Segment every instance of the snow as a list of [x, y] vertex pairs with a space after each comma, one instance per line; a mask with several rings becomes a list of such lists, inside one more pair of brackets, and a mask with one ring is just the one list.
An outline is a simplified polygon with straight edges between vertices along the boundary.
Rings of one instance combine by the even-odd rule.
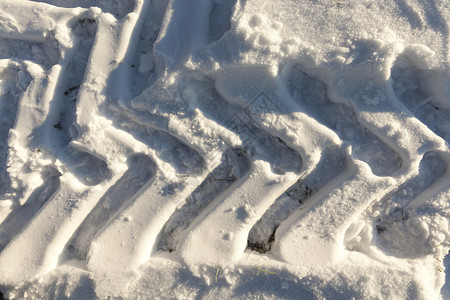
[[42, 0], [3, 0], [0, 4], [0, 252], [0, 298], [15, 299], [300, 299], [449, 299], [450, 197], [450, 52], [449, 47], [450, 7], [446, 1], [300, 0]]

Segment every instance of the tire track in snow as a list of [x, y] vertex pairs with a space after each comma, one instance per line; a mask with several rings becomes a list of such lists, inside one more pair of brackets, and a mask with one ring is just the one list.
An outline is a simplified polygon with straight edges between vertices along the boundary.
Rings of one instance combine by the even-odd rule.
[[[59, 70], [57, 64], [60, 54], [57, 49], [58, 43], [47, 24], [36, 25], [25, 22], [21, 24], [22, 28], [15, 28], [22, 33], [4, 31], [0, 32], [1, 38], [12, 39], [2, 50], [2, 55], [11, 55], [13, 59], [9, 60], [11, 65], [15, 65], [21, 69], [17, 88], [25, 89], [16, 105], [17, 116], [14, 121], [14, 128], [10, 131], [8, 141], [9, 146], [8, 161], [8, 171], [13, 179], [9, 195], [12, 212], [8, 214], [2, 224], [0, 235], [2, 240], [1, 245], [2, 250], [23, 228], [27, 220], [32, 217], [46, 202], [58, 188], [60, 174], [53, 166], [46, 166], [39, 162], [36, 163], [32, 160], [38, 160], [41, 153], [38, 145], [43, 142], [33, 139], [34, 128], [29, 126], [31, 120], [31, 125], [38, 126], [43, 125], [55, 85], [51, 78], [57, 77]], [[29, 178], [28, 185], [22, 185], [21, 179], [15, 177], [24, 175]], [[31, 19], [35, 11], [25, 10], [23, 14]], [[22, 9], [20, 5], [10, 5], [7, 10]], [[26, 160], [23, 152], [30, 154], [31, 160]], [[62, 16], [66, 18], [72, 17], [70, 13]], [[42, 8], [38, 6], [36, 11]], [[23, 85], [28, 81], [29, 85]], [[11, 115], [15, 116], [16, 112]], [[26, 79], [27, 75], [30, 79]]]
[[181, 235], [189, 226], [198, 215], [215, 199], [235, 182], [237, 179], [242, 177], [242, 174], [247, 173], [249, 169], [249, 162], [245, 154], [245, 150], [241, 149], [229, 149], [223, 155], [220, 165], [211, 172], [205, 179], [188, 197], [185, 204], [181, 207], [177, 209], [164, 226], [160, 241], [158, 246], [158, 250], [167, 251], [171, 252], [175, 250]]
[[328, 98], [326, 85], [318, 79], [302, 71], [301, 66], [295, 66], [290, 70], [283, 70], [291, 74], [285, 79], [289, 85], [290, 91], [294, 98], [311, 116], [337, 133], [341, 138], [352, 145], [352, 153], [359, 159], [365, 162], [370, 166], [373, 173], [378, 176], [387, 176], [391, 175], [401, 167], [402, 163], [401, 159], [397, 153], [366, 128], [358, 122], [355, 113], [351, 107], [341, 103], [334, 103]]
[[[5, 271], [2, 275], [2, 281], [10, 283], [19, 282], [36, 274], [49, 271], [58, 264], [58, 254], [61, 253], [70, 235], [78, 226], [95, 203], [99, 199], [102, 192], [102, 188], [93, 190], [85, 187], [81, 183], [73, 189], [75, 181], [71, 174], [67, 172], [60, 177], [61, 185], [59, 189], [46, 204], [23, 230], [20, 236], [16, 236], [0, 254], [0, 264]], [[83, 107], [85, 94], [80, 93], [77, 111], [78, 126], [82, 126], [85, 119], [79, 117], [84, 115]], [[119, 173], [101, 185], [105, 190], [120, 176], [120, 172], [113, 170]], [[10, 258], [18, 254], [18, 249], [22, 249], [20, 259], [15, 259]], [[99, 77], [88, 71], [84, 79], [88, 80], [91, 75]], [[113, 139], [120, 139], [120, 133], [115, 133]], [[102, 25], [107, 19], [96, 18]], [[18, 111], [21, 118], [26, 117], [26, 113]], [[24, 261], [27, 261], [26, 268], [16, 268], [17, 265], [25, 266]], [[48, 107], [48, 103], [44, 105], [40, 105], [40, 109]], [[65, 10], [54, 10], [64, 15]], [[61, 62], [62, 66], [67, 65], [68, 61]], [[94, 45], [93, 52], [100, 50]], [[54, 72], [61, 70], [61, 66], [57, 67]], [[41, 123], [46, 119], [43, 113]], [[123, 147], [119, 150], [130, 151]], [[33, 26], [29, 26], [28, 30], [33, 30]], [[114, 151], [114, 147], [109, 147], [110, 151]], [[119, 56], [123, 49], [119, 48]], [[120, 168], [122, 164], [114, 164]], [[30, 123], [24, 122], [25, 127]], [[52, 76], [58, 78], [57, 73]], [[21, 134], [25, 128], [21, 127]], [[37, 9], [42, 7], [36, 4]], [[85, 150], [89, 145], [84, 145]], [[117, 29], [122, 30], [121, 25]], [[107, 138], [103, 143], [108, 142]]]
[[[344, 104], [334, 103], [327, 97], [327, 85], [318, 79], [305, 73], [300, 65], [285, 67], [282, 71], [282, 77], [293, 99], [311, 116], [334, 131], [344, 140], [352, 145], [352, 152], [355, 157], [364, 161], [371, 167], [371, 171], [376, 175], [381, 176], [391, 175], [401, 167], [401, 159], [396, 153], [358, 122], [352, 108]], [[325, 185], [345, 170], [345, 154], [324, 151], [321, 159], [317, 164], [313, 172], [302, 178], [294, 185], [287, 190], [285, 195], [276, 201], [277, 204], [273, 206], [259, 222], [258, 226], [252, 229], [253, 233], [249, 240], [261, 252], [267, 252], [274, 239], [274, 232], [283, 221], [297, 209], [305, 209], [299, 206], [304, 204], [310, 199]]]
[[[226, 71], [218, 80], [217, 85], [219, 92], [228, 100], [234, 102], [245, 101], [250, 104], [251, 114], [261, 126], [279, 137], [301, 154], [304, 164], [303, 172], [309, 173], [320, 160], [321, 152], [328, 148], [333, 151], [342, 152], [346, 157], [346, 167], [343, 173], [315, 196], [308, 206], [308, 210], [293, 215], [280, 225], [276, 231], [273, 252], [281, 258], [291, 263], [313, 265], [323, 263], [324, 258], [334, 262], [338, 257], [340, 253], [333, 253], [345, 230], [345, 221], [362, 212], [381, 191], [392, 185], [392, 181], [385, 179], [379, 179], [374, 176], [368, 176], [367, 165], [352, 159], [344, 148], [339, 138], [332, 132], [304, 114], [303, 109], [295, 104], [283, 87], [273, 79], [267, 69], [259, 67], [249, 67], [247, 68], [237, 68]], [[340, 193], [348, 194], [357, 191], [359, 195], [364, 194], [366, 200], [358, 202], [356, 197], [351, 205], [340, 205]], [[300, 232], [307, 237], [302, 244], [305, 248], [299, 250], [298, 239]], [[252, 102], [260, 93], [269, 94], [265, 100]], [[319, 219], [326, 219], [329, 226], [323, 226]], [[329, 245], [322, 254], [319, 250], [325, 244]], [[248, 82], [252, 83], [249, 89], [247, 84], [243, 85]], [[310, 252], [306, 249], [316, 249]], [[296, 228], [302, 227], [300, 231]]]
[[297, 211], [305, 209], [304, 205], [313, 199], [313, 197], [324, 186], [334, 178], [340, 175], [346, 169], [346, 161], [345, 154], [334, 151], [327, 151], [325, 150], [320, 160], [310, 173], [298, 179], [296, 183], [287, 189], [283, 195], [281, 195], [254, 226], [249, 234], [248, 242], [250, 250], [254, 250], [263, 253], [270, 251], [275, 238], [275, 233], [280, 224]]
[[84, 185], [93, 186], [100, 183], [110, 177], [111, 173], [106, 163], [102, 160], [87, 152], [83, 152], [70, 145], [71, 140], [75, 137], [77, 129], [74, 123], [76, 120], [76, 108], [78, 97], [78, 92], [83, 80], [94, 38], [97, 28], [95, 19], [91, 18], [85, 14], [74, 19], [69, 23], [70, 33], [73, 37], [74, 45], [69, 51], [65, 51], [70, 58], [67, 62], [62, 64], [64, 70], [58, 79], [58, 83], [55, 88], [55, 96], [51, 102], [49, 112], [43, 125], [41, 131], [48, 131], [52, 132], [52, 139], [46, 143], [47, 147], [51, 147], [55, 157], [62, 163], [67, 170], [76, 176]]
[[[42, 234], [42, 218], [50, 222], [49, 216], [45, 212], [49, 200], [59, 188], [60, 184], [58, 177], [62, 174], [52, 167], [38, 166], [36, 176], [42, 177], [44, 185], [39, 188], [28, 187], [29, 198], [25, 193], [26, 203], [12, 214], [7, 225], [28, 216], [34, 218], [27, 224], [15, 224], [14, 229], [10, 234], [17, 234], [5, 240], [7, 244], [0, 255], [0, 264], [3, 270], [2, 280], [6, 282], [16, 282], [33, 275], [43, 267], [41, 263], [47, 259], [39, 256], [43, 253], [33, 252], [43, 244], [36, 243], [36, 238], [39, 239]], [[14, 130], [10, 143], [16, 151], [23, 151], [19, 147], [37, 149], [36, 155], [41, 155], [40, 147], [49, 143], [47, 118], [49, 109], [54, 96], [54, 91], [58, 89], [58, 80], [61, 74], [61, 65], [66, 66], [70, 58], [60, 61], [61, 64], [51, 68], [48, 73], [35, 67], [34, 69], [28, 68], [36, 73], [26, 94], [21, 98]], [[22, 33], [24, 37], [33, 36], [44, 39], [53, 28], [35, 28], [28, 26]], [[14, 164], [10, 165], [10, 170], [19, 169], [27, 163], [13, 158]], [[71, 12], [65, 12], [64, 17], [68, 19], [74, 16]], [[36, 137], [30, 143], [26, 142], [28, 137], [32, 137], [34, 133]], [[41, 134], [36, 134], [34, 126], [38, 128]], [[37, 10], [45, 8], [36, 4]], [[15, 257], [18, 253], [22, 253], [20, 257]], [[45, 159], [43, 163], [51, 163]], [[39, 94], [41, 88], [43, 88], [42, 94]], [[24, 12], [33, 12], [25, 9]], [[35, 111], [42, 112], [36, 115]], [[24, 260], [29, 263], [24, 265]], [[44, 149], [50, 152], [52, 149]], [[11, 260], [15, 261], [12, 265]]]
[[[334, 100], [340, 102], [344, 99], [351, 99], [350, 103], [355, 106], [358, 112], [358, 119], [365, 124], [371, 131], [402, 156], [403, 163], [401, 169], [394, 174], [392, 178], [380, 178], [366, 175], [372, 173], [365, 170], [366, 166], [355, 160], [348, 162], [349, 168], [344, 182], [339, 182], [334, 188], [332, 183], [315, 196], [316, 200], [321, 204], [316, 207], [309, 206], [310, 211], [305, 212], [301, 211], [292, 216], [278, 228], [275, 236], [274, 253], [282, 257], [289, 262], [299, 264], [323, 264], [323, 259], [327, 258], [331, 261], [338, 260], [343, 254], [342, 250], [335, 246], [345, 239], [345, 232], [350, 224], [349, 220], [360, 215], [374, 201], [379, 201], [382, 194], [409, 180], [417, 170], [419, 163], [426, 152], [432, 150], [445, 149], [441, 140], [435, 138], [424, 125], [414, 119], [400, 118], [405, 110], [396, 101], [384, 87], [376, 87], [377, 81], [373, 79], [369, 81], [359, 78], [355, 78], [352, 74], [375, 74], [370, 68], [370, 64], [359, 64], [358, 68], [369, 68], [363, 72], [357, 72], [353, 69], [337, 73], [338, 83], [332, 96]], [[388, 112], [377, 112], [377, 103], [386, 101], [386, 97], [390, 99]], [[328, 215], [332, 211], [332, 215], [327, 218], [326, 226], [316, 226], [311, 224], [320, 224], [323, 215]], [[346, 96], [339, 94], [340, 86], [344, 81], [352, 85], [344, 88]], [[370, 93], [370, 98], [361, 97], [358, 93], [364, 89]], [[334, 249], [335, 253], [327, 250], [323, 253], [316, 251], [309, 251], [306, 249], [326, 249]], [[377, 114], [386, 114], [390, 116], [386, 118], [377, 118]], [[304, 241], [301, 245], [296, 245], [296, 241], [303, 237]], [[346, 202], [340, 202], [341, 195], [346, 195]], [[367, 87], [366, 82], [371, 82], [374, 86]], [[317, 236], [326, 237], [317, 240]]]
[[128, 200], [132, 199], [135, 193], [153, 177], [154, 164], [148, 156], [140, 154], [128, 158], [128, 169], [123, 175], [101, 198], [83, 221], [67, 245], [64, 255], [63, 260], [75, 258], [81, 260], [85, 260], [87, 256], [88, 250], [96, 234], [105, 226], [128, 204]]
[[131, 81], [130, 86], [130, 98], [133, 98], [137, 96], [147, 87], [154, 83], [161, 75], [162, 70], [159, 70], [156, 65], [155, 53], [153, 51], [155, 43], [160, 33], [164, 18], [163, 17], [169, 2], [168, 0], [161, 1], [153, 0], [149, 2], [145, 18], [142, 21], [142, 28], [140, 32], [139, 39], [136, 46], [136, 50], [134, 56], [131, 50], [129, 66], [132, 70], [130, 70]]
[[[2, 209], [7, 211], [12, 204], [12, 200], [5, 200], [9, 195], [5, 195], [11, 184], [11, 181], [6, 170], [7, 168], [8, 144], [8, 140], [9, 130], [14, 126], [15, 118], [18, 108], [18, 103], [20, 97], [29, 85], [31, 77], [22, 63], [9, 59], [0, 59], [1, 76], [0, 113], [3, 119], [0, 131], [0, 139], [1, 143], [0, 148], [0, 184], [1, 182], [0, 194], [4, 200], [2, 203]], [[0, 216], [0, 221], [4, 218]]]
[[[301, 167], [301, 158], [291, 149], [280, 140], [263, 131], [255, 125], [247, 112], [242, 112], [242, 108], [228, 104], [214, 89], [214, 80], [200, 77], [202, 79], [192, 80], [188, 79], [184, 87], [188, 91], [194, 87], [195, 93], [193, 97], [198, 102], [199, 108], [221, 124], [239, 135], [243, 143], [238, 149], [238, 156], [243, 156], [249, 165], [244, 170], [239, 170], [235, 180], [224, 188], [220, 193], [216, 193], [218, 199], [211, 198], [204, 212], [198, 212], [195, 220], [189, 222], [190, 228], [179, 234], [183, 239], [183, 235], [189, 235], [191, 228], [203, 226], [199, 224], [206, 215], [210, 214], [207, 218], [220, 220], [226, 224], [236, 223], [235, 219], [247, 215], [246, 210], [250, 210], [253, 215], [245, 220], [236, 221], [250, 224], [244, 224], [245, 229], [244, 234], [248, 235], [249, 229], [261, 215], [261, 211], [255, 210], [248, 202], [264, 197], [258, 195], [251, 189], [241, 187], [242, 176], [255, 176], [257, 180], [262, 180], [250, 169], [259, 159], [270, 162], [271, 173], [282, 174], [298, 171]], [[243, 196], [244, 206], [232, 202], [226, 204], [228, 212], [225, 216], [213, 216], [225, 197], [230, 197], [238, 189]], [[227, 241], [231, 245], [226, 247], [230, 250], [228, 255], [234, 255], [238, 257], [242, 254], [245, 247], [245, 239], [241, 237], [239, 242]], [[210, 230], [215, 230], [223, 234], [217, 234], [220, 243], [220, 236], [226, 236], [228, 240], [232, 240], [233, 230], [227, 233], [218, 226], [211, 226]], [[269, 203], [265, 203], [265, 210]], [[232, 249], [237, 247], [242, 250]], [[221, 259], [223, 263], [227, 259]]]
[[[71, 259], [81, 259], [96, 279], [96, 296], [103, 297], [122, 294], [139, 274], [139, 268], [161, 249], [173, 251], [171, 258], [181, 257], [189, 264], [224, 265], [241, 260], [247, 247], [255, 247], [255, 240], [266, 247], [273, 242], [271, 256], [298, 265], [321, 265], [339, 260], [345, 251], [362, 249], [352, 227], [352, 220], [359, 217], [372, 202], [383, 205], [386, 198], [393, 203], [401, 202], [405, 209], [417, 214], [421, 207], [448, 200], [448, 145], [404, 109], [406, 105], [420, 119], [420, 114], [409, 105], [408, 94], [418, 91], [416, 87], [402, 91], [402, 72], [419, 82], [423, 79], [415, 74], [414, 67], [397, 62], [392, 72], [392, 85], [367, 63], [364, 57], [348, 67], [343, 68], [330, 83], [321, 81], [298, 66], [274, 77], [265, 66], [232, 67], [207, 76], [186, 70], [174, 75], [164, 75], [163, 65], [169, 68], [181, 65], [196, 51], [220, 38], [229, 28], [227, 22], [235, 1], [200, 2], [202, 9], [195, 18], [183, 18], [193, 1], [171, 1], [164, 21], [152, 23], [152, 8], [159, 5], [152, 1], [135, 1], [135, 10], [120, 21], [97, 10], [60, 10], [74, 17], [72, 24], [93, 19], [98, 27], [84, 78], [81, 65], [74, 78], [68, 78], [70, 59], [60, 60], [49, 79], [44, 79], [47, 69], [40, 67], [38, 74], [54, 90], [66, 96], [59, 99], [47, 97], [45, 105], [65, 107], [64, 101], [76, 98], [76, 107], [57, 109], [50, 108], [40, 114], [38, 130], [26, 127], [27, 110], [19, 110], [18, 133], [27, 136], [37, 132], [42, 141], [32, 141], [37, 145], [49, 146], [53, 136], [70, 134], [71, 138], [60, 138], [50, 151], [62, 146], [68, 156], [57, 155], [59, 163], [45, 161], [37, 170], [47, 183], [28, 188], [27, 204], [19, 215], [11, 214], [2, 225], [1, 240], [0, 266], [2, 283], [14, 284], [49, 271]], [[198, 212], [186, 218], [182, 209], [197, 195], [201, 196]], [[234, 170], [223, 161], [224, 153], [241, 155]], [[431, 99], [420, 89], [428, 103], [444, 103], [449, 99], [444, 91]], [[395, 210], [376, 225], [384, 226], [393, 220], [403, 226]], [[290, 213], [287, 202], [286, 196], [302, 203], [301, 209]], [[225, 169], [227, 184], [214, 185], [221, 168]], [[170, 242], [165, 242], [165, 230], [179, 230]], [[35, 216], [14, 229], [12, 224], [26, 215]], [[396, 230], [384, 231], [387, 244], [395, 239]], [[389, 199], [390, 192], [396, 193], [398, 188], [413, 189], [402, 197], [399, 193]], [[211, 21], [218, 15], [225, 17], [216, 29]], [[434, 118], [445, 119], [447, 110], [432, 113]], [[33, 37], [42, 40], [50, 29], [46, 28]], [[320, 118], [324, 111], [332, 115], [337, 110], [337, 118]], [[446, 128], [436, 128], [435, 132], [446, 139]], [[179, 48], [168, 49], [174, 39], [179, 39]], [[265, 231], [266, 240], [260, 241], [257, 230]], [[154, 69], [150, 50], [155, 51], [157, 61]], [[139, 60], [139, 70], [134, 55], [139, 52], [144, 55]], [[386, 111], [376, 108], [380, 101], [385, 103]], [[183, 228], [176, 227], [179, 217], [184, 221]], [[442, 176], [428, 178], [437, 169]], [[105, 53], [104, 45], [117, 45]], [[19, 141], [28, 152], [30, 145]], [[321, 107], [316, 107], [312, 100], [320, 101]], [[148, 39], [138, 40], [151, 31]], [[33, 34], [23, 31], [23, 35], [29, 38]], [[271, 218], [270, 213], [279, 215], [278, 219]], [[36, 5], [40, 9], [52, 6]], [[196, 30], [202, 33], [193, 38]], [[27, 88], [35, 93], [38, 88]], [[216, 193], [206, 192], [218, 188]]]
[[[235, 143], [241, 143], [239, 137], [229, 131], [234, 129], [233, 126], [224, 127], [212, 121], [205, 116], [186, 99], [172, 99], [152, 87], [130, 102], [131, 113], [128, 117], [143, 126], [149, 126], [157, 130], [162, 130], [175, 137], [199, 153], [205, 163], [205, 167], [198, 175], [192, 174], [186, 179], [181, 179], [171, 191], [164, 188], [168, 179], [163, 177], [157, 169], [154, 181], [142, 191], [142, 195], [138, 195], [127, 208], [122, 211], [122, 216], [132, 216], [127, 224], [118, 218], [102, 232], [97, 237], [94, 242], [97, 246], [92, 250], [87, 264], [94, 270], [105, 269], [105, 274], [122, 273], [115, 281], [125, 278], [124, 273], [132, 274], [135, 269], [149, 258], [157, 244], [157, 240], [164, 225], [175, 210], [204, 180], [209, 173], [219, 165], [222, 153]], [[259, 194], [248, 195], [248, 202], [252, 203], [252, 216], [247, 216], [247, 212], [242, 211], [238, 217], [242, 219], [249, 219], [246, 226], [234, 229], [233, 236], [228, 237], [230, 251], [225, 259], [237, 259], [233, 257], [242, 254], [246, 244], [246, 236], [252, 225], [266, 209], [257, 207], [264, 204], [264, 197], [276, 190], [292, 184], [292, 175], [277, 174], [270, 172], [270, 165], [261, 168], [259, 160], [255, 159], [250, 168], [255, 168], [262, 174], [258, 176], [250, 171], [243, 177], [247, 179], [250, 173], [255, 180], [242, 180], [238, 185], [247, 184], [253, 186], [257, 184], [266, 184], [265, 180], [260, 179], [267, 174], [274, 178], [280, 178], [280, 182], [274, 181], [272, 185], [261, 188]], [[117, 233], [121, 231], [122, 239], [115, 239], [123, 251], [119, 254], [109, 252], [110, 248], [105, 248], [101, 245], [110, 245]], [[209, 210], [212, 205], [222, 204], [219, 198], [235, 193], [242, 193], [241, 189], [236, 188], [234, 183], [229, 188], [231, 192], [225, 192], [205, 209]], [[228, 216], [221, 216], [225, 223], [233, 222], [240, 225], [244, 220], [235, 221], [236, 217], [233, 213]], [[227, 200], [227, 205], [238, 205], [240, 197], [237, 203]], [[106, 261], [114, 261], [114, 267], [107, 266]], [[265, 149], [266, 145], [254, 145], [253, 147]], [[288, 185], [281, 181], [284, 177], [288, 179]], [[179, 111], [177, 115], [169, 113], [175, 110]], [[119, 242], [128, 236], [126, 243]], [[175, 177], [182, 178], [184, 174], [179, 174]], [[242, 249], [236, 251], [236, 244]], [[240, 233], [240, 238], [233, 237]], [[255, 152], [266, 152], [259, 149]], [[105, 282], [104, 289], [109, 285]], [[125, 288], [128, 283], [123, 282]]]
[[422, 122], [428, 126], [431, 130], [448, 142], [450, 141], [450, 108], [448, 82], [445, 82], [442, 73], [443, 71], [422, 69], [414, 64], [420, 65], [421, 61], [426, 58], [419, 54], [415, 54], [413, 48], [411, 53], [404, 54], [399, 57], [394, 64], [392, 71], [391, 78], [394, 91], [402, 104]]
[[[220, 162], [221, 151], [226, 145], [216, 136], [224, 136], [226, 140], [231, 140], [225, 130], [220, 128], [211, 132], [206, 132], [201, 129], [210, 127], [210, 121], [201, 114], [192, 115], [190, 111], [184, 116], [174, 116], [161, 124], [151, 124], [158, 129], [162, 130], [176, 137], [191, 148], [198, 152], [205, 162], [204, 168], [188, 177], [184, 174], [174, 173], [172, 178], [165, 176], [161, 168], [156, 168], [153, 180], [146, 185], [142, 187], [130, 203], [113, 222], [97, 235], [92, 244], [87, 263], [89, 268], [105, 278], [98, 287], [98, 293], [111, 293], [110, 281], [114, 282], [117, 289], [111, 292], [117, 293], [127, 288], [136, 269], [149, 258], [156, 248], [159, 235], [164, 225], [176, 209]], [[146, 106], [151, 105], [144, 92], [140, 97], [133, 99], [132, 105], [137, 106], [141, 110], [147, 110]], [[145, 123], [152, 116], [146, 116], [141, 122]], [[204, 125], [199, 128], [199, 123]], [[112, 245], [115, 250], [111, 251]], [[113, 264], [105, 262], [114, 262]]]
[[[437, 204], [447, 197], [450, 191], [450, 185], [448, 176], [449, 166], [449, 154], [444, 152], [432, 151], [425, 153], [419, 166], [418, 174], [406, 182], [392, 195], [387, 199], [376, 204], [372, 210], [377, 210], [381, 214], [375, 219], [376, 230], [386, 252], [401, 257], [415, 258], [429, 254], [429, 249], [432, 249], [443, 241], [436, 241], [424, 234], [424, 228], [415, 220], [420, 218], [420, 209], [427, 206], [432, 208], [433, 203]], [[423, 239], [412, 247], [410, 242], [414, 235], [422, 235]], [[435, 215], [441, 215], [449, 212], [440, 212], [436, 211]], [[430, 220], [430, 230], [434, 230], [432, 220]]]
[[[439, 136], [434, 133], [415, 117], [409, 115], [409, 111], [416, 112], [421, 105], [428, 103], [431, 99], [423, 97], [422, 85], [428, 83], [423, 81], [419, 83], [414, 80], [414, 72], [409, 71], [403, 52], [397, 60], [391, 59], [384, 67], [390, 69], [391, 81], [382, 87], [377, 87], [376, 80], [371, 80], [375, 87], [370, 86], [373, 103], [368, 99], [362, 99], [357, 93], [345, 96], [358, 108], [360, 120], [369, 126], [370, 130], [403, 155], [404, 161], [401, 172], [395, 174], [396, 187], [376, 202], [368, 211], [369, 216], [376, 219], [374, 226], [382, 245], [387, 245], [383, 250], [389, 253], [403, 257], [413, 257], [430, 254], [430, 250], [440, 252], [434, 245], [442, 243], [446, 235], [441, 224], [443, 219], [448, 218], [448, 211], [445, 209], [430, 215], [429, 210], [434, 211], [448, 195], [448, 179], [446, 174], [448, 167], [448, 145]], [[368, 245], [366, 239], [368, 235], [365, 227], [360, 227], [355, 232], [355, 222], [348, 230], [344, 239], [347, 249], [360, 251], [376, 259], [383, 260], [378, 252]], [[383, 102], [389, 99], [389, 118], [384, 119], [390, 124], [377, 121], [377, 114], [387, 114], [377, 110], [377, 101]], [[422, 243], [413, 247], [403, 242], [423, 233], [424, 228], [433, 234], [424, 236]], [[440, 82], [437, 80], [437, 102], [445, 104], [448, 100], [439, 87]], [[405, 49], [406, 56], [417, 51], [427, 54], [426, 48], [414, 49]], [[378, 72], [369, 68], [370, 63], [361, 66], [367, 74]], [[358, 85], [355, 80], [355, 90], [362, 89]], [[409, 118], [400, 118], [403, 114], [408, 114]], [[407, 84], [407, 80], [402, 77], [403, 75], [412, 82]], [[417, 94], [412, 94], [411, 89], [418, 91]], [[397, 146], [393, 146], [394, 138], [397, 142]], [[435, 240], [438, 235], [443, 240]], [[422, 58], [415, 57], [419, 63]], [[335, 99], [342, 99], [339, 95]], [[339, 77], [347, 75], [338, 74]]]
[[[40, 115], [43, 119], [45, 115], [45, 109], [52, 96], [51, 90], [55, 87], [49, 78], [51, 76], [57, 76], [58, 71], [54, 68], [60, 55], [55, 49], [58, 43], [49, 33], [49, 28], [35, 28], [29, 26], [19, 35], [15, 35], [9, 32], [1, 32], [0, 35], [5, 38], [15, 38], [15, 40], [10, 40], [7, 46], [3, 47], [1, 56], [11, 56], [11, 59], [3, 59], [6, 68], [18, 68], [16, 89], [22, 89], [22, 93], [14, 92], [10, 86], [9, 95], [17, 98], [10, 99], [12, 103], [5, 103], [6, 110], [2, 112], [11, 114], [9, 126], [4, 126], [4, 144], [9, 145], [6, 163], [8, 167], [8, 172], [12, 178], [6, 182], [8, 194], [4, 195], [6, 204], [3, 208], [8, 210], [2, 217], [0, 236], [1, 241], [0, 248], [3, 249], [24, 227], [26, 222], [40, 209], [59, 187], [59, 179], [60, 173], [53, 166], [44, 166], [32, 161], [39, 158], [40, 154], [39, 143], [34, 140], [29, 141], [35, 129], [26, 124], [33, 119], [30, 115], [36, 107], [39, 111], [44, 110]], [[28, 186], [23, 184], [20, 178], [25, 174], [31, 179]], [[32, 160], [24, 160], [24, 151], [30, 154]], [[44, 122], [36, 118], [33, 125], [38, 126]], [[39, 93], [39, 88], [43, 88], [43, 92]]]
[[155, 53], [158, 57], [158, 61], [163, 64], [160, 68], [164, 69], [166, 68], [170, 71], [184, 63], [188, 60], [191, 53], [197, 49], [201, 48], [207, 43], [208, 29], [208, 16], [212, 7], [211, 1], [207, 0], [174, 0], [170, 2], [166, 11], [165, 20], [162, 26], [160, 34], [154, 48]]
[[233, 10], [237, 0], [226, 0], [222, 1], [210, 0], [174, 0], [169, 3], [159, 36], [155, 44], [154, 52], [160, 65], [156, 67], [160, 69], [166, 68], [170, 71], [183, 64], [190, 59], [191, 54], [220, 39], [230, 28], [230, 21]]
[[[437, 236], [443, 220], [449, 216], [448, 208], [438, 211], [435, 207], [442, 204], [450, 192], [448, 174], [449, 160], [447, 120], [449, 97], [441, 71], [420, 67], [429, 53], [424, 49], [420, 52], [417, 46], [406, 49], [394, 62], [391, 69], [391, 84], [396, 97], [414, 116], [435, 133], [435, 139], [444, 138], [433, 148], [426, 148], [426, 152], [420, 156], [420, 163], [417, 169], [409, 179], [400, 184], [396, 191], [384, 200], [374, 205], [371, 210], [379, 214], [374, 221], [379, 238], [384, 246], [384, 251], [396, 256], [413, 258], [430, 254], [430, 249], [437, 251], [435, 255], [439, 257], [440, 248], [435, 246], [441, 244], [444, 240], [436, 240], [436, 236], [448, 238], [445, 230]], [[418, 235], [423, 235], [422, 241], [412, 247], [406, 242]], [[427, 210], [436, 211], [432, 216], [425, 214]], [[424, 230], [435, 234], [424, 234]], [[426, 133], [425, 128], [421, 127], [422, 132]]]
[[26, 200], [24, 204], [18, 207], [14, 207], [1, 224], [0, 231], [0, 251], [2, 251], [17, 235], [21, 233], [21, 230], [27, 226], [27, 224], [45, 204], [58, 189], [60, 185], [59, 177], [61, 174], [55, 169], [51, 167], [46, 167], [41, 174], [44, 183], [35, 189]]
[[[164, 25], [163, 32], [164, 32], [168, 30], [175, 30], [175, 32], [178, 25], [179, 27], [179, 24], [170, 25], [170, 23], [168, 23]], [[180, 12], [183, 10], [177, 6], [182, 5], [176, 1], [175, 2], [171, 2], [171, 9], [173, 9], [176, 11]], [[158, 47], [165, 47], [160, 44], [164, 45], [164, 38], [160, 36], [156, 44], [156, 49], [158, 49]], [[191, 24], [192, 26], [197, 28], [200, 25], [194, 22], [196, 24]], [[136, 202], [139, 202], [137, 198], [136, 200], [134, 200], [133, 204], [134, 206]], [[160, 231], [156, 228], [155, 230], [154, 228], [154, 232], [157, 233]], [[153, 185], [158, 186], [162, 185], [161, 184], [153, 183]], [[189, 39], [186, 39], [185, 42], [189, 44]], [[155, 176], [156, 179], [160, 179], [158, 178], [162, 176]], [[147, 249], [148, 248], [152, 246], [146, 245]], [[175, 200], [176, 203], [180, 200]], [[187, 26], [182, 27], [185, 29], [186, 27]], [[218, 156], [218, 153], [214, 154]], [[179, 192], [182, 195], [184, 194], [180, 192]], [[171, 36], [173, 35], [169, 35], [169, 37]]]

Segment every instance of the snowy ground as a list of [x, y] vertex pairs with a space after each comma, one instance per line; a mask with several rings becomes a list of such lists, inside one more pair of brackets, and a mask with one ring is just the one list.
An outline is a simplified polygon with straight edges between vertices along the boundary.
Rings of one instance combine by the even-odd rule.
[[13, 299], [373, 299], [449, 299], [450, 243], [450, 72], [450, 4], [445, 0], [44, 0], [0, 0], [0, 298]]

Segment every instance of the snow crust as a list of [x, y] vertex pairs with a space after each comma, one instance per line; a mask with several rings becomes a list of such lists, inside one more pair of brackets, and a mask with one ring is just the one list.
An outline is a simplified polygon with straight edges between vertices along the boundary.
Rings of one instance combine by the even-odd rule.
[[0, 279], [0, 294], [9, 299], [383, 299], [448, 299], [450, 295], [448, 279], [450, 238], [450, 94], [449, 51], [450, 5], [444, 0], [381, 1], [365, 0], [97, 0], [0, 1]]

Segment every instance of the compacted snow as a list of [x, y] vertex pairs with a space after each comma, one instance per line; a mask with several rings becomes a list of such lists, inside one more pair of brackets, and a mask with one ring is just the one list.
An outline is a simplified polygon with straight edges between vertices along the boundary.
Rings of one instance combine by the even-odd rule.
[[450, 299], [450, 282], [444, 282], [450, 262], [447, 255], [450, 247], [450, 74], [450, 6], [447, 0], [46, 0], [40, 1], [0, 0], [0, 298], [15, 299]]

